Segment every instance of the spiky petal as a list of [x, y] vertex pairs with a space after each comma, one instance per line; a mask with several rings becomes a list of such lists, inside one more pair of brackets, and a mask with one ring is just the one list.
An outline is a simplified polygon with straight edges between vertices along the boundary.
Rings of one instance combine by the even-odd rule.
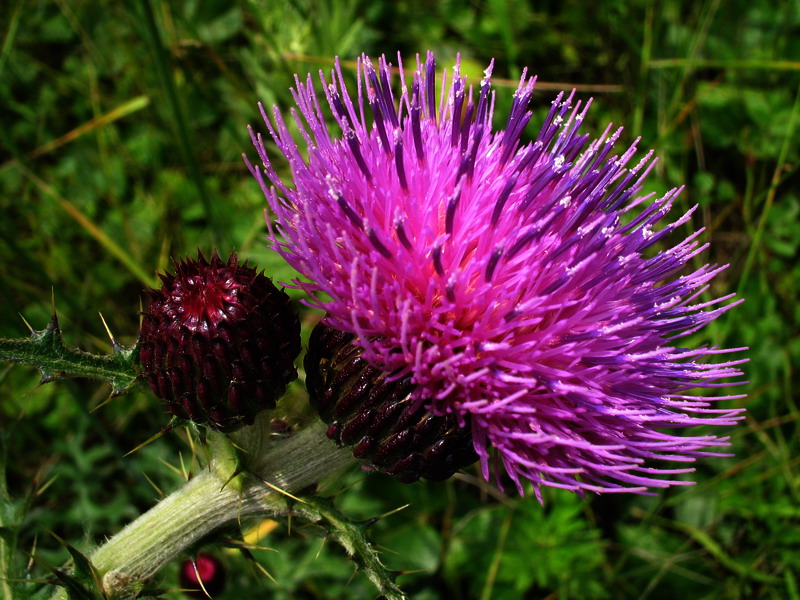
[[[701, 229], [666, 250], [658, 243], [689, 222], [694, 208], [658, 229], [682, 189], [672, 189], [660, 198], [639, 193], [654, 163], [651, 152], [636, 160], [636, 145], [615, 151], [622, 130], [609, 127], [595, 140], [579, 131], [588, 106], [562, 93], [552, 103], [534, 142], [525, 143], [520, 136], [533, 116], [530, 107], [535, 80], [523, 74], [504, 130], [492, 130], [491, 64], [477, 89], [468, 88], [457, 63], [437, 93], [434, 57], [429, 53], [407, 80], [400, 65], [402, 89], [396, 96], [391, 87], [392, 68], [382, 56], [376, 69], [368, 57], [361, 57], [356, 98], [349, 96], [339, 64], [328, 79], [320, 72], [324, 98], [320, 102], [311, 77], [295, 82], [293, 115], [308, 151], [305, 158], [277, 108], [272, 123], [262, 109], [267, 128], [291, 169], [292, 185], [285, 184], [274, 170], [261, 135], [252, 134], [264, 170], [250, 166], [276, 216], [271, 228], [272, 247], [306, 278], [295, 282], [326, 315], [328, 325], [356, 335], [365, 359], [378, 369], [412, 379], [414, 399], [436, 414], [454, 414], [470, 425], [485, 476], [490, 476], [490, 451], [520, 489], [527, 478], [538, 496], [540, 484], [575, 490], [645, 492], [647, 488], [689, 483], [681, 475], [691, 470], [652, 467], [658, 459], [689, 463], [727, 441], [712, 435], [682, 436], [675, 430], [697, 425], [731, 426], [739, 417], [739, 410], [713, 407], [715, 399], [698, 395], [740, 375], [736, 360], [713, 364], [709, 359], [731, 350], [681, 347], [680, 341], [735, 305], [730, 296], [705, 301], [710, 280], [726, 267], [707, 265], [685, 272], [688, 263], [707, 248], [697, 240]], [[327, 103], [341, 133], [328, 128], [322, 104]]]

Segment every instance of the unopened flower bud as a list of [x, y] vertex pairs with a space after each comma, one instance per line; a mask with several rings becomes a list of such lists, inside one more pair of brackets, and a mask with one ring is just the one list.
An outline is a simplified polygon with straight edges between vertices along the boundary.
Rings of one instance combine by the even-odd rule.
[[150, 304], [143, 316], [139, 344], [141, 369], [153, 391], [176, 416], [226, 432], [251, 423], [258, 412], [275, 407], [276, 401], [297, 375], [293, 362], [300, 350], [299, 320], [292, 310], [289, 297], [275, 286], [269, 278], [244, 264], [239, 264], [235, 252], [225, 264], [215, 252], [210, 262], [200, 254], [197, 260], [187, 259], [175, 265], [175, 275], [160, 275], [164, 285], [158, 290], [148, 290]]
[[413, 482], [420, 478], [437, 481], [447, 479], [460, 469], [477, 461], [468, 420], [461, 427], [454, 415], [435, 416], [411, 397], [413, 386], [409, 377], [394, 379], [387, 373], [370, 365], [361, 355], [361, 350], [353, 341], [353, 336], [319, 323], [312, 332], [305, 361], [306, 383], [311, 403], [328, 426], [327, 435], [341, 446], [352, 446], [354, 456], [364, 460], [366, 466], [389, 474], [404, 482]]

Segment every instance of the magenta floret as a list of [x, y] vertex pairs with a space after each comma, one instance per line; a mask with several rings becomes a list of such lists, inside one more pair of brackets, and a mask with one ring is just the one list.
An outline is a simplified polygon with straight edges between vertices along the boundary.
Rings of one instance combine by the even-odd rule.
[[[693, 469], [652, 467], [659, 460], [689, 463], [727, 443], [725, 436], [680, 434], [676, 429], [700, 425], [729, 426], [741, 418], [741, 409], [715, 407], [715, 402], [740, 396], [708, 397], [703, 394], [742, 374], [737, 367], [744, 359], [713, 363], [710, 358], [742, 349], [682, 348], [679, 341], [737, 304], [730, 295], [708, 301], [700, 299], [722, 267], [707, 265], [686, 272], [688, 263], [708, 246], [698, 241], [702, 228], [669, 249], [657, 244], [690, 220], [694, 208], [656, 230], [682, 190], [677, 187], [660, 198], [639, 193], [655, 162], [651, 152], [636, 160], [637, 145], [615, 151], [621, 131], [610, 126], [594, 141], [579, 129], [589, 106], [562, 92], [555, 98], [534, 142], [524, 143], [520, 137], [532, 118], [531, 103], [535, 79], [523, 72], [505, 129], [492, 130], [494, 94], [490, 89], [491, 64], [476, 91], [460, 73], [458, 61], [437, 92], [433, 54], [407, 78], [400, 64], [401, 92], [396, 95], [391, 86], [393, 69], [383, 56], [376, 67], [366, 55], [359, 60], [356, 98], [349, 96], [338, 62], [329, 79], [321, 72], [322, 103], [311, 78], [295, 80], [293, 118], [303, 139], [302, 151], [277, 108], [271, 118], [261, 108], [269, 133], [288, 162], [292, 184], [284, 182], [273, 167], [261, 136], [251, 132], [264, 170], [247, 164], [262, 187], [276, 220], [270, 224], [271, 245], [305, 278], [293, 284], [309, 293], [309, 304], [326, 310], [326, 324], [354, 335], [369, 363], [398, 377], [412, 377], [414, 398], [436, 414], [452, 414], [469, 423], [485, 477], [501, 465], [522, 492], [525, 478], [539, 497], [541, 484], [573, 490], [646, 492], [648, 488], [691, 483], [682, 476]], [[327, 126], [323, 102], [327, 103], [339, 130]]]

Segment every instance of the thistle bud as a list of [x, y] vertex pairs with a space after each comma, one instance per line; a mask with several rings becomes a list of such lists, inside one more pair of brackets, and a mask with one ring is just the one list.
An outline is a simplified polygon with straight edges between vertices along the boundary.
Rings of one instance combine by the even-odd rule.
[[394, 379], [387, 373], [370, 365], [361, 355], [361, 350], [353, 341], [353, 336], [319, 323], [312, 332], [305, 361], [306, 383], [311, 403], [328, 426], [327, 435], [341, 446], [352, 446], [354, 456], [364, 460], [367, 468], [384, 472], [407, 484], [421, 478], [435, 481], [447, 479], [460, 469], [477, 461], [468, 420], [461, 426], [454, 415], [436, 416], [412, 398], [413, 385], [409, 377]]
[[293, 362], [300, 350], [299, 320], [292, 310], [289, 297], [275, 286], [269, 278], [244, 264], [239, 264], [235, 252], [225, 264], [215, 252], [210, 262], [199, 253], [197, 261], [189, 259], [175, 263], [176, 274], [161, 275], [163, 288], [148, 290], [150, 305], [143, 315], [139, 344], [142, 373], [153, 391], [177, 417], [208, 425], [220, 431], [229, 432], [252, 422], [257, 412], [275, 407], [276, 401], [297, 375]]

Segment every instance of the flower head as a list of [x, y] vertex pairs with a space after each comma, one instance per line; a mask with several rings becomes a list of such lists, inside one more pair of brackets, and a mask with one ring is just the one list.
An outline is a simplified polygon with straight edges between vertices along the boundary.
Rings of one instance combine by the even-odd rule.
[[300, 326], [287, 295], [273, 285], [270, 279], [245, 264], [239, 264], [235, 253], [224, 263], [215, 252], [210, 262], [200, 254], [197, 261], [189, 259], [175, 265], [176, 275], [161, 275], [163, 288], [147, 290], [151, 302], [143, 315], [138, 347], [142, 371], [155, 394], [163, 399], [170, 411], [177, 416], [227, 432], [252, 423], [256, 414], [262, 410], [275, 407], [276, 401], [297, 375], [293, 363], [300, 350]]
[[[688, 483], [671, 477], [693, 470], [653, 467], [657, 460], [691, 462], [727, 440], [711, 435], [682, 436], [675, 429], [698, 425], [732, 425], [740, 411], [713, 407], [714, 398], [693, 395], [692, 390], [718, 387], [721, 379], [740, 375], [735, 361], [712, 364], [707, 359], [732, 350], [681, 347], [679, 341], [733, 306], [732, 295], [708, 301], [699, 299], [721, 267], [705, 265], [679, 276], [691, 259], [706, 249], [695, 234], [660, 252], [657, 244], [690, 220], [693, 209], [658, 229], [681, 191], [675, 188], [659, 199], [639, 192], [654, 163], [651, 152], [636, 161], [636, 145], [615, 152], [621, 129], [608, 128], [595, 140], [579, 131], [588, 107], [561, 93], [552, 103], [534, 142], [523, 143], [522, 133], [532, 119], [531, 104], [535, 78], [522, 75], [505, 129], [492, 129], [491, 64], [476, 90], [469, 86], [457, 63], [438, 90], [432, 53], [408, 78], [400, 65], [401, 92], [392, 90], [392, 68], [383, 56], [375, 67], [367, 56], [360, 60], [355, 98], [348, 93], [338, 62], [329, 79], [319, 73], [325, 98], [318, 96], [310, 75], [292, 89], [299, 110], [291, 110], [308, 154], [302, 153], [277, 108], [273, 121], [261, 110], [274, 142], [288, 162], [293, 184], [284, 183], [272, 165], [262, 137], [252, 134], [264, 169], [249, 167], [262, 187], [276, 219], [270, 226], [271, 245], [305, 278], [296, 282], [326, 314], [327, 325], [354, 335], [366, 361], [395, 378], [411, 377], [413, 399], [438, 415], [452, 414], [469, 427], [485, 475], [502, 466], [522, 493], [522, 480], [529, 479], [538, 497], [541, 484], [574, 490], [646, 492], [647, 488]], [[325, 99], [341, 132], [329, 128], [325, 121]]]

